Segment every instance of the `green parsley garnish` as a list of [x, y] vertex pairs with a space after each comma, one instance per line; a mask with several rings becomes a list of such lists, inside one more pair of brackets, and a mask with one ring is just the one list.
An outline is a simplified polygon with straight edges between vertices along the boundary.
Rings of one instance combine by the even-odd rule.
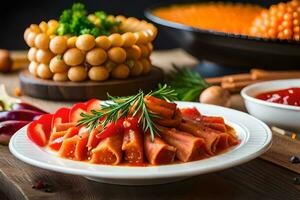
[[67, 9], [63, 11], [59, 19], [59, 26], [56, 32], [57, 35], [65, 35], [69, 34], [77, 36], [79, 35], [86, 34], [90, 34], [96, 37], [100, 35], [108, 35], [111, 33], [111, 29], [119, 25], [121, 23], [117, 21], [112, 21], [107, 18], [107, 14], [106, 13], [102, 11], [98, 11], [94, 13], [95, 18], [96, 18], [99, 23], [95, 23], [88, 18], [88, 14], [84, 4], [78, 3], [74, 3], [71, 8], [72, 9]]

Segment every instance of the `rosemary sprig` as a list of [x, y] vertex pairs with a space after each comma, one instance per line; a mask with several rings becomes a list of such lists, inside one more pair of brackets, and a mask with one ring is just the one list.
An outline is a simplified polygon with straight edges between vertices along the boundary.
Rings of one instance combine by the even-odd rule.
[[108, 95], [108, 99], [112, 101], [106, 102], [101, 105], [101, 110], [93, 110], [91, 114], [85, 113], [81, 113], [82, 118], [77, 125], [86, 125], [90, 131], [95, 128], [99, 126], [103, 129], [111, 122], [115, 123], [119, 119], [123, 117], [127, 117], [129, 114], [133, 117], [140, 113], [139, 122], [141, 124], [144, 132], [150, 131], [149, 132], [153, 141], [155, 134], [159, 135], [160, 129], [154, 124], [153, 118], [159, 118], [159, 116], [149, 111], [144, 101], [144, 97], [149, 95], [152, 96], [170, 101], [176, 100], [177, 95], [173, 89], [166, 85], [160, 86], [158, 90], [152, 91], [145, 95], [143, 91], [139, 91], [136, 95], [125, 97], [115, 97]]
[[169, 81], [170, 86], [175, 90], [178, 95], [179, 100], [186, 101], [198, 101], [199, 96], [203, 90], [209, 87], [210, 86], [199, 73], [193, 71], [187, 68], [180, 68], [174, 65], [173, 64], [174, 71], [170, 74]]

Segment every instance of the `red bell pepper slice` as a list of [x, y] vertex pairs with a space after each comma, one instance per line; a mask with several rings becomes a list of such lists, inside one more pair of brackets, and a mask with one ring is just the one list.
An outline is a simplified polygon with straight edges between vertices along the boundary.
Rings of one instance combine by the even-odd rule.
[[99, 139], [103, 139], [107, 137], [109, 137], [115, 134], [119, 134], [123, 132], [124, 131], [124, 127], [123, 122], [124, 124], [124, 118], [120, 118], [122, 119], [118, 119], [115, 123], [112, 122], [107, 125], [105, 129], [95, 136]]
[[100, 110], [101, 108], [101, 101], [97, 99], [92, 99], [86, 102], [86, 112], [91, 113], [92, 110]]
[[69, 121], [69, 116], [70, 110], [71, 109], [67, 108], [64, 107], [59, 109], [54, 113], [52, 123], [52, 128], [54, 128], [56, 124], [64, 123], [68, 123]]
[[51, 131], [51, 127], [52, 119], [53, 115], [51, 114], [44, 114], [46, 115], [42, 115], [39, 119], [34, 121], [30, 123], [27, 129], [27, 135], [31, 141], [32, 141], [36, 144], [43, 147], [44, 146], [46, 145], [49, 139]]
[[123, 123], [124, 129], [125, 130], [131, 130], [129, 129], [135, 130], [139, 130], [139, 127], [138, 118], [134, 117], [129, 117], [125, 119]]
[[81, 113], [86, 113], [87, 105], [84, 103], [78, 103], [74, 105], [71, 109], [69, 115], [70, 122], [76, 122], [76, 123], [80, 120], [82, 119]]

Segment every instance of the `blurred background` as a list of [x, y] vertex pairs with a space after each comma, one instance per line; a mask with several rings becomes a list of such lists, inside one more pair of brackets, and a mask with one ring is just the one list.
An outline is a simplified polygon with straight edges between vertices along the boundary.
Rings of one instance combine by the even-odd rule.
[[[1, 29], [0, 34], [0, 48], [11, 49], [9, 50], [24, 49], [28, 49], [23, 39], [23, 33], [26, 27], [33, 23], [39, 23], [43, 20], [48, 20], [54, 18], [58, 18], [64, 8], [68, 8], [75, 2], [79, 2], [81, 1], [67, 0], [28, 0], [24, 1], [7, 1], [0, 6], [0, 25]], [[178, 0], [176, 1], [166, 0], [97, 0], [85, 0], [84, 2], [90, 12], [97, 10], [103, 10], [110, 14], [122, 14], [126, 16], [134, 16], [140, 18], [144, 18], [144, 10], [148, 7], [157, 3], [184, 2], [194, 2], [196, 1]], [[164, 33], [160, 32], [158, 38], [155, 43], [155, 49], [167, 49], [176, 47]], [[267, 6], [275, 2], [280, 2], [277, 0], [263, 0], [258, 3], [262, 5]], [[259, 0], [238, 0], [241, 2], [246, 2], [255, 3]], [[237, 2], [237, 0], [231, 0], [231, 2]]]

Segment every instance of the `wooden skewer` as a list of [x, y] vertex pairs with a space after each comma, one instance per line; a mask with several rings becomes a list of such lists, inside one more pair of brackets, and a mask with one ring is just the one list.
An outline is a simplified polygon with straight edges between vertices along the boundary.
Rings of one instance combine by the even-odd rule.
[[205, 80], [207, 83], [214, 84], [219, 84], [217, 85], [221, 84], [222, 80], [223, 77], [214, 77], [210, 78], [205, 78]]
[[240, 90], [248, 85], [256, 83], [261, 81], [263, 80], [249, 80], [251, 81], [247, 80], [249, 81], [245, 81], [231, 82], [223, 82], [221, 83], [221, 87], [228, 90], [233, 93], [239, 92]]
[[242, 73], [244, 74], [237, 74], [224, 76], [222, 79], [222, 82], [233, 82], [244, 81], [248, 81], [252, 80], [252, 78], [251, 74], [247, 73]]
[[285, 79], [300, 78], [300, 71], [268, 71], [256, 69], [254, 69], [250, 71], [252, 79], [261, 79], [270, 80], [281, 79]]

